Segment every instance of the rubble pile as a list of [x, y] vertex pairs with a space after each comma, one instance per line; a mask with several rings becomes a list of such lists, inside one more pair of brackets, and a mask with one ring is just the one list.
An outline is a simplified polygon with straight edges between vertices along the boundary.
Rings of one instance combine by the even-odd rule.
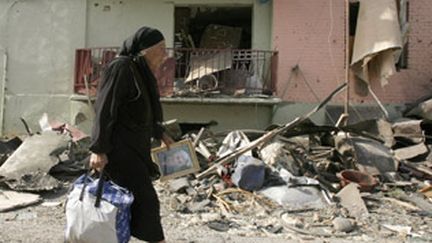
[[[259, 138], [258, 134], [266, 134], [266, 131], [233, 131], [218, 142], [215, 135], [208, 131], [203, 132], [196, 148], [201, 167], [201, 174], [171, 180], [160, 185], [166, 192], [175, 193], [175, 197], [171, 197], [168, 202], [172, 210], [182, 214], [202, 214], [212, 219], [201, 223], [207, 223], [208, 227], [220, 231], [226, 231], [239, 228], [239, 224], [232, 221], [233, 215], [251, 216], [278, 219], [274, 222], [259, 227], [263, 232], [270, 231], [276, 233], [284, 228], [317, 236], [334, 235], [334, 231], [342, 233], [355, 231], [358, 235], [363, 229], [359, 225], [367, 225], [373, 207], [382, 204], [403, 205], [403, 209], [420, 217], [430, 217], [432, 204], [430, 192], [432, 171], [430, 153], [431, 141], [427, 138], [432, 130], [415, 129], [428, 121], [408, 120], [391, 124], [383, 120], [375, 120], [340, 128], [314, 125], [310, 120], [306, 120], [293, 129], [279, 134], [270, 141], [240, 155], [208, 174], [202, 172], [211, 167], [214, 160], [232, 153]], [[413, 132], [402, 137], [398, 129], [402, 123], [415, 125]], [[400, 151], [420, 144], [427, 148], [426, 152], [415, 150], [401, 158]], [[326, 220], [327, 232], [314, 232], [309, 228]], [[308, 218], [311, 222], [298, 222], [299, 217], [293, 217], [298, 212], [307, 212], [312, 213]], [[423, 139], [414, 139], [418, 144], [406, 143], [407, 138], [414, 138], [421, 133]], [[392, 146], [387, 148], [384, 141], [393, 139]], [[367, 123], [370, 130], [358, 129]], [[378, 131], [380, 130], [394, 131], [394, 135]], [[188, 134], [190, 139], [197, 138], [195, 134]], [[252, 226], [249, 222], [246, 228]]]
[[387, 237], [399, 237], [420, 240], [432, 240], [432, 231], [427, 225], [431, 223], [432, 209], [432, 128], [430, 119], [422, 117], [405, 117], [392, 122], [381, 119], [365, 121], [347, 126], [318, 126], [308, 119], [304, 119], [287, 129], [279, 129], [285, 126], [272, 126], [266, 131], [236, 130], [222, 137], [206, 129], [182, 136], [193, 141], [201, 169], [199, 173], [159, 183], [160, 192], [169, 198], [166, 202], [178, 217], [191, 217], [190, 224], [206, 224], [209, 228], [219, 231], [247, 234], [257, 230], [266, 235], [285, 234], [282, 232], [292, 232], [317, 237], [361, 237], [365, 241], [371, 233]]
[[[365, 240], [371, 240], [370, 235], [427, 241], [432, 240], [432, 230], [429, 226], [432, 222], [432, 121], [423, 115], [428, 107], [423, 105], [423, 111], [391, 122], [382, 119], [365, 121], [345, 126], [322, 126], [314, 124], [308, 117], [322, 107], [322, 103], [317, 109], [284, 125], [273, 125], [264, 131], [252, 130], [239, 130], [217, 134], [205, 127], [198, 130], [182, 131], [180, 125], [175, 122], [166, 123], [167, 131], [178, 141], [188, 141], [194, 154], [191, 158], [198, 166], [187, 173], [175, 172], [167, 178], [159, 161], [162, 177], [155, 183], [163, 205], [168, 205], [170, 217], [186, 219], [183, 226], [204, 225], [213, 230], [241, 235], [260, 234], [266, 236], [278, 236], [289, 238], [294, 234], [306, 235], [310, 237], [341, 237]], [[0, 196], [0, 212], [28, 206], [43, 201], [36, 193], [65, 187], [78, 175], [86, 171], [88, 156], [88, 137], [66, 124], [51, 124], [45, 125], [39, 134], [34, 134], [23, 139], [7, 139], [0, 143], [0, 181], [3, 185]]]

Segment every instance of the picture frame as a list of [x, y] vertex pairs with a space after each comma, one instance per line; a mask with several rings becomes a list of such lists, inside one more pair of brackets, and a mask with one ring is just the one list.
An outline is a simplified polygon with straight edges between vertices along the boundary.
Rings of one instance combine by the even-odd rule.
[[171, 144], [169, 150], [166, 146], [154, 148], [151, 151], [151, 155], [154, 162], [158, 165], [161, 175], [160, 180], [163, 181], [176, 178], [190, 174], [198, 172], [200, 168], [199, 163], [197, 159], [196, 153], [191, 141], [189, 139], [185, 139]]

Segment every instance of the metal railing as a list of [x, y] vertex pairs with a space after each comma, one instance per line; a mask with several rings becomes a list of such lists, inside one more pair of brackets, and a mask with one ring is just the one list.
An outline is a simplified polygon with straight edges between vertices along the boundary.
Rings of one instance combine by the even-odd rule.
[[[169, 57], [167, 61], [161, 68], [157, 75], [159, 91], [162, 97], [177, 96], [212, 95], [242, 95], [246, 96], [254, 94], [264, 94], [271, 95], [275, 92], [277, 64], [277, 52], [261, 50], [239, 49], [208, 49], [168, 48], [167, 50]], [[96, 48], [80, 49], [76, 50], [75, 73], [75, 92], [77, 93], [94, 95], [103, 70], [107, 65], [115, 56], [119, 48], [111, 47], [109, 48]]]
[[89, 93], [90, 96], [95, 96], [98, 84], [103, 71], [107, 66], [115, 57], [119, 49], [118, 47], [102, 47], [98, 48], [89, 48], [77, 49], [75, 52], [75, 61], [74, 84], [74, 92], [80, 94], [85, 94]]

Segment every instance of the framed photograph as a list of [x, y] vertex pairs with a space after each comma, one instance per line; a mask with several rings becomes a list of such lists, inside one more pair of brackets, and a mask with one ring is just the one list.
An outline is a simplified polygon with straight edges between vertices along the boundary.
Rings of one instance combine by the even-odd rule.
[[165, 147], [152, 148], [151, 155], [153, 160], [159, 167], [161, 175], [160, 180], [163, 181], [179, 177], [193, 173], [198, 172], [200, 168], [192, 142], [188, 139], [187, 139], [171, 144], [169, 149]]

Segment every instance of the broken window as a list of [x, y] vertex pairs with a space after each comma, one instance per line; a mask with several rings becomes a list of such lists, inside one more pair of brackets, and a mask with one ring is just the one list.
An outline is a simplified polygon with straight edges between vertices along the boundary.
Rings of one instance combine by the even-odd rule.
[[186, 7], [175, 7], [175, 26], [174, 30], [175, 38], [174, 48], [222, 48], [247, 49], [251, 49], [252, 25], [252, 6], [244, 7], [218, 7], [196, 6], [190, 6]]
[[175, 60], [175, 75], [173, 84], [174, 88], [172, 94], [179, 96], [185, 96], [198, 94], [244, 95], [268, 93], [272, 95], [274, 86], [272, 74], [276, 64], [273, 51], [252, 50], [252, 6], [238, 7], [181, 6], [175, 8], [174, 48], [171, 55]]

